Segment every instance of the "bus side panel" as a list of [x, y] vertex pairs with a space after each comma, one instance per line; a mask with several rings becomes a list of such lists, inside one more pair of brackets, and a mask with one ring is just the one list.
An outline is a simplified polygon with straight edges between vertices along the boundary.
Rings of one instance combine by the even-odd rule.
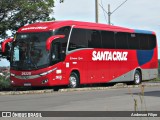
[[52, 72], [51, 76], [50, 77], [50, 86], [61, 85], [68, 85], [67, 77], [66, 68], [66, 63], [65, 62], [61, 62], [56, 65], [53, 66], [56, 68], [57, 68], [55, 72]]
[[[118, 50], [116, 51], [124, 52], [128, 52], [127, 59], [126, 61], [110, 61], [110, 64], [108, 65], [112, 66], [109, 68], [113, 68], [114, 65], [114, 69], [111, 69], [110, 74], [110, 79], [111, 81], [109, 82], [124, 82], [133, 81], [134, 78], [133, 75], [136, 67], [137, 68], [139, 67], [137, 58], [136, 53], [136, 51], [134, 50]], [[114, 77], [115, 76], [117, 77]]]
[[68, 79], [68, 83], [69, 81], [69, 77], [71, 73], [71, 72], [76, 71], [78, 71], [80, 75], [80, 84], [87, 84], [88, 82], [88, 78], [87, 80], [88, 73], [87, 75], [88, 71], [88, 63], [87, 61], [88, 55], [87, 51], [83, 50], [75, 50], [77, 51], [73, 51], [68, 54], [66, 58], [66, 75]]
[[[139, 59], [141, 60], [145, 60], [148, 59], [148, 61], [143, 62], [142, 66], [141, 64], [142, 72], [142, 80], [148, 80], [153, 79], [158, 77], [158, 62], [157, 49], [155, 48], [154, 50], [146, 51], [146, 53], [142, 53], [144, 54], [140, 56], [143, 57]], [[152, 51], [152, 55], [151, 53]]]
[[[75, 70], [73, 69], [78, 69], [80, 72], [80, 79], [81, 84], [98, 83], [105, 83], [116, 79], [117, 82], [126, 81], [130, 81], [134, 79], [132, 79], [133, 73], [135, 68], [139, 67], [138, 64], [138, 62], [136, 52], [135, 50], [108, 50], [95, 49], [91, 50], [87, 49], [88, 50], [78, 50], [75, 52], [69, 54], [67, 58], [69, 60], [70, 58], [70, 69]], [[122, 52], [120, 53], [126, 52], [128, 53], [126, 57], [127, 57], [127, 59], [126, 61], [120, 60], [115, 61], [113, 60], [94, 60], [93, 55], [93, 51], [100, 52], [104, 52], [108, 51], [112, 53], [115, 52]], [[70, 74], [71, 70], [68, 72], [65, 74]], [[76, 65], [74, 64], [72, 63], [76, 63]], [[67, 71], [69, 71], [68, 69]]]

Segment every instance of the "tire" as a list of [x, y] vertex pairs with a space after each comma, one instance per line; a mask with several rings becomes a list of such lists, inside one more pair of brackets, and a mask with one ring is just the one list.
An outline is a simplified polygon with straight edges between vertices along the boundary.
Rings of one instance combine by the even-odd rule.
[[61, 87], [55, 87], [54, 86], [53, 91], [58, 92], [60, 88]]
[[77, 74], [78, 73], [73, 72], [70, 74], [69, 81], [69, 85], [67, 85], [71, 88], [77, 88], [79, 85], [79, 78]]
[[134, 85], [138, 85], [141, 84], [142, 80], [141, 73], [137, 70], [136, 69], [134, 76], [134, 82], [133, 80]]

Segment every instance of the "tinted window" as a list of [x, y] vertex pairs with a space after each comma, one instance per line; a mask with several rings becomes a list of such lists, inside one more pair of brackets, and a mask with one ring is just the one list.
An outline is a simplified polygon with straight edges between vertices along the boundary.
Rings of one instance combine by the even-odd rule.
[[114, 36], [114, 32], [106, 31], [101, 31], [102, 40], [102, 44], [103, 48], [105, 48], [114, 49], [115, 47], [115, 41]]
[[85, 48], [88, 47], [88, 41], [86, 39], [86, 30], [84, 29], [80, 29], [74, 28], [72, 31], [72, 32], [69, 45], [69, 51], [72, 50], [81, 48]]
[[87, 30], [87, 33], [88, 45], [89, 48], [101, 48], [102, 47], [101, 44], [101, 36], [100, 31], [96, 30]]
[[128, 49], [128, 42], [127, 37], [127, 33], [120, 32], [116, 32], [118, 33], [115, 33], [116, 47], [116, 49]]
[[149, 44], [148, 35], [146, 34], [137, 34], [137, 36], [139, 40], [140, 44], [140, 48], [141, 50], [145, 50], [149, 49]]
[[139, 34], [135, 34], [133, 33], [129, 35], [128, 41], [129, 45], [129, 49], [135, 49], [144, 50], [148, 50], [152, 49], [156, 47], [156, 39], [155, 35], [141, 34], [137, 33]]
[[67, 26], [68, 27], [63, 27], [56, 30], [55, 30], [54, 34], [57, 35], [65, 35], [65, 38], [68, 39], [71, 27]]
[[58, 39], [58, 43], [59, 41], [61, 43], [61, 47], [62, 51], [60, 52], [66, 52], [66, 49], [69, 35], [71, 27], [67, 26], [68, 27], [63, 27], [58, 29], [53, 33], [56, 35], [65, 35], [65, 38]]
[[78, 29], [73, 29], [69, 46], [69, 50], [72, 50], [80, 48], [88, 48], [86, 47], [93, 48], [100, 48], [117, 49], [132, 49], [147, 50], [152, 49], [156, 47], [156, 39], [155, 35], [142, 34], [138, 33], [129, 33], [121, 32], [103, 31], [94, 30]]
[[136, 34], [132, 33], [129, 33], [128, 36], [128, 41], [129, 49], [139, 49], [140, 48], [139, 43], [140, 45], [139, 40], [140, 39], [138, 39]]
[[149, 49], [154, 49], [156, 46], [156, 36], [154, 35], [149, 35]]

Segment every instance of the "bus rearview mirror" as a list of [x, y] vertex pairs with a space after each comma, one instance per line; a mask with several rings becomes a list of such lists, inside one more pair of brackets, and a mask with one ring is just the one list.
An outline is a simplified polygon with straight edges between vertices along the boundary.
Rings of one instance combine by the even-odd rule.
[[7, 44], [13, 42], [14, 39], [13, 38], [9, 38], [5, 40], [2, 42], [1, 50], [2, 48], [2, 53], [5, 53], [8, 49], [7, 48]]
[[49, 51], [51, 47], [52, 41], [56, 39], [64, 38], [66, 36], [64, 35], [54, 35], [56, 36], [52, 36], [47, 39], [46, 44], [46, 50]]
[[5, 40], [1, 43], [1, 47], [0, 48], [1, 48], [0, 52], [0, 56], [4, 58], [8, 58], [6, 59], [10, 61], [10, 54], [11, 50], [10, 52], [11, 48], [12, 47], [8, 44], [12, 42], [13, 42], [14, 39], [13, 38], [9, 38]]

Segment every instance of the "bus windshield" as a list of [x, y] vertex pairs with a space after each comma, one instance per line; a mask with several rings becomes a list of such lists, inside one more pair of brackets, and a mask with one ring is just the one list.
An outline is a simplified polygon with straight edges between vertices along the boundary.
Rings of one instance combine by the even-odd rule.
[[[51, 31], [45, 32], [27, 33], [17, 33], [17, 34], [13, 43], [12, 43], [11, 62], [11, 69], [20, 70], [34, 70], [44, 68], [57, 63], [63, 60], [64, 60], [65, 56], [66, 55], [62, 56], [59, 55], [63, 52], [65, 55], [67, 44], [68, 38], [70, 31], [71, 27], [67, 26]], [[58, 61], [52, 61], [51, 54], [51, 53], [55, 53], [54, 47], [51, 51], [47, 51], [46, 48], [46, 42], [49, 37], [53, 36], [54, 35], [65, 35], [65, 38], [56, 40], [57, 43], [59, 43], [58, 52], [59, 57]], [[52, 45], [53, 47], [56, 46], [58, 44], [54, 43], [56, 45]]]
[[52, 32], [40, 32], [38, 33], [21, 33], [17, 34], [15, 40], [12, 45], [11, 67], [12, 69], [21, 70], [30, 70], [37, 69], [49, 66], [50, 62], [50, 52], [46, 50], [46, 41], [52, 34]]

